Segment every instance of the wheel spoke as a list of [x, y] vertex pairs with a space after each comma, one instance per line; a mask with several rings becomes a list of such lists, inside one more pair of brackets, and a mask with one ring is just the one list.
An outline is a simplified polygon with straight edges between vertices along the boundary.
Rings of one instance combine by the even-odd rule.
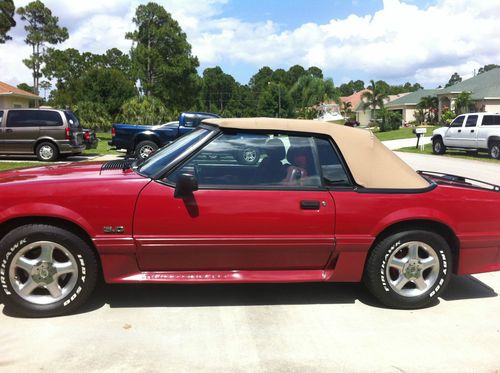
[[53, 266], [56, 270], [56, 276], [58, 277], [65, 274], [71, 273], [75, 273], [77, 270], [76, 265], [71, 262], [59, 263], [55, 262]]
[[425, 270], [436, 265], [438, 263], [436, 259], [430, 256], [429, 257], [425, 259], [421, 259], [420, 262], [423, 271], [424, 270]]
[[53, 260], [53, 255], [54, 247], [52, 244], [48, 243], [45, 243], [41, 245], [41, 253], [39, 259], [43, 261], [50, 262], [54, 261]]
[[38, 286], [38, 284], [34, 281], [30, 277], [27, 282], [23, 285], [19, 289], [20, 294], [26, 297], [27, 296], [31, 295], [31, 294]]
[[393, 283], [393, 286], [399, 290], [401, 290], [408, 282], [409, 281], [405, 276], [401, 275], [400, 275], [397, 280], [396, 279]]
[[395, 268], [401, 273], [403, 272], [404, 264], [405, 266], [406, 262], [407, 261], [394, 257], [390, 260], [389, 266]]
[[15, 266], [22, 269], [28, 273], [29, 274], [31, 274], [34, 265], [36, 265], [36, 261], [32, 260], [30, 260], [22, 256], [20, 257], [19, 257], [15, 264]]
[[50, 293], [53, 298], [59, 298], [62, 294], [61, 288], [57, 282], [58, 281], [54, 281], [48, 285], [45, 286], [45, 287]]
[[412, 243], [408, 245], [408, 254], [409, 258], [414, 259], [419, 259], [418, 251], [419, 249], [419, 245], [416, 243]]
[[426, 289], [427, 287], [427, 285], [423, 277], [421, 276], [413, 280], [413, 281], [418, 289], [421, 290], [421, 291]]

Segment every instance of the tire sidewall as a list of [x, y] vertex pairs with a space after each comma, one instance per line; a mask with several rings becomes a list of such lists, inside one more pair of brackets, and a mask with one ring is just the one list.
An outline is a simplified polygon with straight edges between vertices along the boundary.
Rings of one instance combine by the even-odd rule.
[[[152, 141], [146, 140], [148, 141], [142, 141], [137, 145], [135, 153], [136, 157], [142, 160], [145, 159], [146, 159], [158, 149], [158, 145]], [[152, 148], [153, 149], [151, 153], [148, 157], [145, 158], [141, 157], [141, 149], [146, 146], [148, 146]]]
[[[500, 159], [500, 143], [496, 142], [497, 143], [493, 143], [490, 148], [490, 157], [494, 159]], [[493, 153], [496, 146], [498, 156], [495, 157]]]
[[[51, 162], [57, 160], [59, 153], [58, 147], [53, 144], [54, 143], [46, 142], [41, 142], [36, 148], [36, 155], [38, 160], [44, 162]], [[53, 152], [53, 156], [49, 159], [45, 159], [40, 155], [40, 151], [43, 146], [49, 146], [52, 148]]]
[[[25, 229], [18, 229], [8, 234], [5, 238], [0, 241], [0, 295], [4, 300], [7, 307], [11, 307], [16, 313], [32, 317], [40, 317], [64, 314], [69, 312], [80, 305], [90, 294], [95, 286], [96, 276], [96, 270], [92, 266], [93, 258], [86, 243], [78, 237], [70, 233], [60, 229], [54, 228], [53, 232], [29, 231]], [[16, 254], [24, 247], [29, 244], [38, 241], [52, 241], [66, 248], [74, 257], [77, 263], [78, 270], [76, 283], [68, 295], [59, 301], [48, 305], [41, 305], [28, 302], [19, 296], [14, 289], [9, 278], [9, 269]]]
[[[418, 231], [410, 231], [393, 235], [380, 242], [374, 250], [371, 258], [372, 264], [376, 269], [376, 274], [372, 273], [369, 279], [371, 287], [376, 296], [385, 304], [395, 308], [419, 308], [430, 304], [438, 297], [447, 285], [451, 276], [452, 268], [452, 259], [451, 252], [447, 243], [442, 237], [432, 232]], [[386, 272], [388, 261], [392, 253], [400, 246], [405, 243], [411, 241], [418, 241], [426, 243], [433, 248], [437, 255], [439, 262], [439, 274], [431, 288], [421, 295], [413, 297], [406, 297], [398, 294], [390, 287]]]
[[[432, 149], [434, 154], [443, 154], [445, 150], [443, 141], [439, 138], [434, 140], [433, 139], [432, 145]], [[439, 150], [436, 149], [436, 145], [438, 144], [440, 145]]]

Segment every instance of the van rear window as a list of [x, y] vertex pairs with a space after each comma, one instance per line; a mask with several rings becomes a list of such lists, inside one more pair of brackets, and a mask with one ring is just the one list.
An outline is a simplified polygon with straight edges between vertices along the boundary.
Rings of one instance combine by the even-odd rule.
[[66, 118], [70, 127], [75, 128], [76, 128], [80, 127], [80, 123], [78, 119], [74, 113], [70, 111], [64, 111]]

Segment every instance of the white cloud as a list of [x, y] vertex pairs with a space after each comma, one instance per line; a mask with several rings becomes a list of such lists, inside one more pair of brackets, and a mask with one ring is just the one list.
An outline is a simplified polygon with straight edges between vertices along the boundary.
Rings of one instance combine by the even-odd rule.
[[[487, 63], [500, 63], [500, 21], [500, 0], [440, 0], [434, 5], [422, 9], [408, 1], [385, 0], [383, 8], [372, 15], [364, 16], [351, 15], [342, 19], [333, 18], [326, 24], [306, 23], [294, 29], [283, 29], [272, 20], [256, 23], [247, 22], [242, 19], [221, 17], [222, 10], [228, 0], [199, 0], [194, 7], [192, 1], [178, 0], [159, 1], [179, 21], [193, 47], [193, 52], [204, 65], [228, 63], [255, 66], [255, 71], [263, 65], [285, 68], [294, 64], [317, 65], [335, 79], [355, 79], [361, 76], [403, 82], [407, 80], [418, 81], [430, 87], [445, 83], [455, 70], [464, 77], [472, 75], [473, 70]], [[134, 28], [131, 19], [139, 0], [128, 1], [117, 0], [74, 2], [59, 0], [45, 0], [46, 4], [70, 31], [70, 38], [61, 48], [71, 47], [101, 53], [114, 46], [127, 52], [132, 44], [124, 38], [124, 33]], [[13, 83], [31, 80], [30, 73], [20, 61], [29, 55], [29, 48], [24, 46], [22, 28], [18, 26], [13, 34], [14, 40], [0, 47], [0, 79]], [[15, 1], [20, 7], [29, 1]]]

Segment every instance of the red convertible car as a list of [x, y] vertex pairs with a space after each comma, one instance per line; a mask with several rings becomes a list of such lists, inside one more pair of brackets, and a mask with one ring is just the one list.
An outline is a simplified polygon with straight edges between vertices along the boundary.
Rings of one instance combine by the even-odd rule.
[[[185, 283], [304, 282], [363, 281], [376, 298], [389, 307], [410, 309], [430, 305], [445, 288], [452, 274], [465, 274], [500, 270], [500, 187], [457, 176], [414, 171], [380, 143], [369, 131], [311, 121], [264, 119], [208, 119], [196, 129], [160, 150], [140, 165], [126, 160], [20, 169], [0, 173], [0, 292], [3, 303], [15, 312], [29, 316], [52, 316], [71, 312], [89, 298], [101, 273], [107, 283]], [[247, 150], [258, 151], [259, 159], [254, 165], [243, 162], [236, 155]]]

